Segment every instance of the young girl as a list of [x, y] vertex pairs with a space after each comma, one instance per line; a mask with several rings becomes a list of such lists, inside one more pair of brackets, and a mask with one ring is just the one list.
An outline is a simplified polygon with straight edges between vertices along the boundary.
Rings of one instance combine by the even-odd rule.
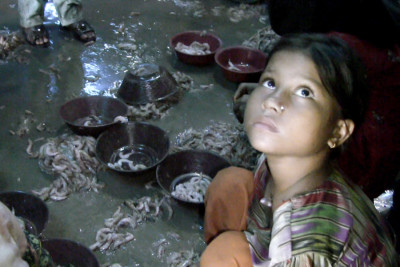
[[362, 119], [366, 87], [365, 77], [361, 63], [348, 46], [338, 38], [315, 34], [298, 34], [285, 36], [275, 46], [269, 56], [269, 61], [256, 89], [252, 93], [247, 103], [244, 119], [245, 127], [251, 145], [263, 154], [254, 176], [247, 170], [231, 167], [218, 173], [211, 184], [206, 195], [205, 235], [208, 246], [202, 256], [201, 263], [202, 267], [247, 266], [398, 266], [397, 256], [388, 231], [372, 203], [361, 190], [346, 180], [331, 161], [338, 153]]

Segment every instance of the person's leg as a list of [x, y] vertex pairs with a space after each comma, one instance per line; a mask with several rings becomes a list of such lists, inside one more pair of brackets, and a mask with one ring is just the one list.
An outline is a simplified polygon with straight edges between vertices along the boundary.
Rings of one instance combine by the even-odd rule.
[[18, 10], [19, 14], [20, 26], [24, 28], [27, 28], [43, 24], [44, 18], [44, 12], [45, 0], [18, 0]]
[[47, 29], [43, 26], [44, 16], [44, 12], [45, 0], [18, 0], [18, 8], [20, 24], [23, 33], [27, 42], [33, 45], [39, 45], [37, 46], [47, 45], [49, 42], [49, 35]]
[[235, 231], [228, 231], [221, 234], [211, 242], [203, 253], [201, 257], [200, 264], [201, 267], [253, 267], [251, 257], [249, 244], [243, 232]]
[[83, 12], [82, 1], [80, 0], [53, 0], [55, 7], [56, 10], [58, 14], [60, 22], [62, 26], [67, 26], [71, 24], [79, 21], [83, 19]]
[[217, 174], [208, 188], [205, 198], [205, 205], [204, 228], [205, 241], [208, 243], [220, 233], [230, 230], [241, 231], [246, 229], [247, 211], [250, 203], [254, 185], [253, 173], [250, 171], [242, 168], [234, 167], [229, 167], [218, 172]]
[[95, 32], [88, 22], [83, 19], [83, 8], [81, 0], [54, 0], [54, 4], [59, 17], [62, 28], [73, 33], [76, 39], [85, 42], [95, 41], [96, 37]]

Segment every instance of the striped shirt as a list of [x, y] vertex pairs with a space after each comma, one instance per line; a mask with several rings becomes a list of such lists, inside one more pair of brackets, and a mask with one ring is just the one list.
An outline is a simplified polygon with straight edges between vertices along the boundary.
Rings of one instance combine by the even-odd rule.
[[366, 195], [357, 187], [347, 182], [338, 171], [334, 171], [328, 179], [320, 186], [309, 192], [296, 195], [281, 204], [273, 214], [271, 208], [260, 202], [264, 195], [267, 172], [266, 164], [262, 160], [257, 169], [255, 175], [255, 190], [248, 217], [248, 226], [245, 233], [250, 245], [252, 259], [254, 267], [286, 266], [398, 266], [398, 258], [388, 231], [382, 218]]

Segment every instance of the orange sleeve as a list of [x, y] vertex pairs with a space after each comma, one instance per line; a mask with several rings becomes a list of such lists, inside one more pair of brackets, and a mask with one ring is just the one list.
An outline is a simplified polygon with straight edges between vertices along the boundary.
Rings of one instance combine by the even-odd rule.
[[205, 197], [205, 207], [204, 228], [205, 240], [208, 245], [217, 235], [225, 231], [230, 230], [242, 231], [246, 229], [247, 223], [247, 213], [254, 187], [254, 176], [252, 172], [243, 168], [235, 167], [228, 167], [218, 172], [208, 188]]

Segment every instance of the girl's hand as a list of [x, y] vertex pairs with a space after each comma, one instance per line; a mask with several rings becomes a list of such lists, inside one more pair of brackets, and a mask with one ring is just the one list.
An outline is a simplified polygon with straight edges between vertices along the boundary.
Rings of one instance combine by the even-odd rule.
[[256, 83], [240, 83], [237, 90], [236, 91], [233, 98], [233, 110], [235, 115], [237, 119], [240, 123], [243, 123], [244, 117], [244, 113], [249, 96], [252, 92], [256, 88], [258, 84]]
[[258, 84], [256, 83], [240, 83], [233, 97], [233, 99], [234, 103], [239, 102], [237, 101], [245, 95], [248, 95], [252, 93], [252, 91], [256, 88]]

